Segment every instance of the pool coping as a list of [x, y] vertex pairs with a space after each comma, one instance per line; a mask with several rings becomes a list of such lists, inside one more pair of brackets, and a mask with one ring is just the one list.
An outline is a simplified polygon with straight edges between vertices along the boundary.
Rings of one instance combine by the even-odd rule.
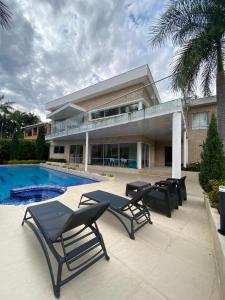
[[100, 181], [105, 181], [114, 180], [114, 177], [104, 176], [101, 175], [96, 173], [92, 173], [81, 171], [75, 170], [68, 168], [49, 164], [45, 163], [40, 163], [39, 165], [42, 167], [48, 168], [54, 170], [63, 172], [68, 174], [75, 175], [88, 179], [91, 179], [99, 182]]

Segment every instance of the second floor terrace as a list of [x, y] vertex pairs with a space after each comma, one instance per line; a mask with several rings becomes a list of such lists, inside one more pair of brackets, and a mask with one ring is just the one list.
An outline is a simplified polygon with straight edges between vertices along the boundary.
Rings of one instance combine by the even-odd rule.
[[[108, 128], [142, 120], [152, 118], [163, 115], [171, 114], [178, 111], [183, 112], [182, 100], [178, 99], [175, 100], [166, 102], [155, 105], [150, 107], [146, 107], [143, 105], [138, 104], [132, 108], [124, 108], [124, 106], [113, 108], [114, 112], [114, 115], [110, 115], [110, 109], [103, 111], [103, 110], [95, 112], [76, 111], [76, 114], [67, 118], [65, 117], [70, 115], [72, 111], [72, 106], [75, 110], [77, 108], [72, 105], [67, 105], [69, 110], [64, 110], [64, 116], [62, 113], [61, 119], [56, 121], [52, 122], [51, 130], [47, 134], [45, 139], [50, 140], [55, 139], [63, 137], [67, 137], [81, 133], [85, 132], [92, 131], [104, 128]], [[183, 118], [183, 119], [185, 123], [185, 119]]]

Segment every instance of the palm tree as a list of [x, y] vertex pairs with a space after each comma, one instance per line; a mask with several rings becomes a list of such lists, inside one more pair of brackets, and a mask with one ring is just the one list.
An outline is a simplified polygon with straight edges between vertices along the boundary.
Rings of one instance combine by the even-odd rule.
[[10, 21], [11, 21], [11, 13], [7, 5], [5, 5], [1, 0], [0, 2], [0, 24], [3, 29], [8, 29]]
[[7, 118], [8, 116], [9, 118], [10, 113], [13, 108], [12, 105], [16, 102], [11, 102], [9, 101], [3, 102], [4, 98], [4, 95], [3, 95], [1, 96], [0, 97], [0, 139], [2, 139], [3, 138], [4, 126], [6, 122]]
[[162, 46], [170, 38], [174, 44], [180, 47], [176, 54], [176, 59], [173, 71], [172, 82], [172, 87], [174, 91], [181, 91], [186, 95], [192, 93], [200, 79], [200, 86], [204, 96], [210, 95], [212, 84], [216, 82], [217, 107], [218, 117], [218, 130], [225, 149], [225, 82], [224, 65], [225, 25], [225, 1], [219, 0], [171, 0], [167, 9], [161, 16], [156, 24], [150, 27], [150, 40], [153, 46]]

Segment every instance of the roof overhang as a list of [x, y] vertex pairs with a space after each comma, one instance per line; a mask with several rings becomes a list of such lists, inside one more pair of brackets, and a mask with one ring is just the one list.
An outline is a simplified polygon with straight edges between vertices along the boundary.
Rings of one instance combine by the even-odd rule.
[[154, 104], [160, 103], [161, 101], [155, 84], [152, 84], [154, 81], [149, 68], [148, 65], [144, 65], [137, 68], [103, 81], [65, 96], [46, 103], [46, 109], [51, 111], [57, 109], [61, 106], [71, 102], [75, 103], [86, 100], [103, 95], [107, 93], [113, 92], [133, 85], [139, 84], [148, 85], [146, 88], [149, 93], [153, 96], [156, 103]]
[[67, 103], [53, 112], [47, 115], [47, 117], [53, 120], [57, 120], [66, 119], [76, 115], [80, 113], [85, 112], [85, 109], [77, 105], [71, 103]]

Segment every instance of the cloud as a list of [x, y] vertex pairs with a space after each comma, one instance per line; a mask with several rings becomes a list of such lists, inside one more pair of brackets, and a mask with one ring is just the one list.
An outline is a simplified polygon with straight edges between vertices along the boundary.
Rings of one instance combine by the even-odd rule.
[[[26, 110], [36, 112], [43, 116], [45, 112], [45, 103], [59, 97], [141, 65], [148, 63], [155, 79], [161, 78], [168, 75], [171, 70], [169, 63], [174, 55], [174, 48], [170, 45], [159, 50], [152, 50], [148, 43], [148, 29], [150, 25], [161, 12], [167, 1], [145, 0], [100, 0], [57, 1], [53, 0], [12, 0], [5, 2], [13, 13], [11, 29], [7, 31], [0, 30], [0, 40], [1, 44], [0, 57], [0, 92], [4, 93], [7, 98], [15, 102]], [[158, 85], [160, 94], [165, 101], [175, 97], [169, 90], [169, 80]]]

